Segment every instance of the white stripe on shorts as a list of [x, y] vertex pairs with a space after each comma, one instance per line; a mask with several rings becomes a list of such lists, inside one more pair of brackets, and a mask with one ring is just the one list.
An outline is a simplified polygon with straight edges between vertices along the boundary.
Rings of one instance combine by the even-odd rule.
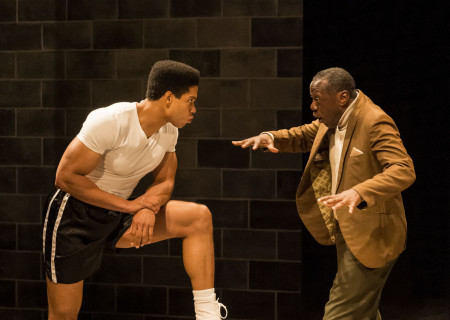
[[62, 201], [61, 205], [59, 209], [57, 218], [55, 222], [54, 230], [53, 231], [52, 242], [51, 263], [51, 273], [52, 281], [57, 284], [57, 279], [56, 275], [55, 266], [56, 246], [56, 241], [57, 231], [60, 224], [63, 213], [67, 202], [70, 196], [70, 194], [66, 193]]
[[53, 196], [48, 206], [46, 213], [44, 225], [43, 230], [43, 255], [45, 260], [45, 247], [46, 235], [48, 220], [49, 212], [52, 204], [56, 196], [59, 194], [60, 190], [61, 189], [58, 189]]

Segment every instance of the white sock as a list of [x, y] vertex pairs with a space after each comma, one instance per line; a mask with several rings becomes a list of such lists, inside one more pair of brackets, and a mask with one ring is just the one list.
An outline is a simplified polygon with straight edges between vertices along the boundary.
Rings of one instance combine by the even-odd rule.
[[199, 290], [193, 290], [194, 302], [195, 311], [196, 315], [196, 320], [217, 320], [221, 319], [220, 314], [220, 308], [218, 303], [216, 300], [215, 288], [209, 288], [211, 289]]
[[209, 301], [212, 299], [214, 302], [215, 300], [215, 288], [209, 288], [211, 289], [197, 290], [193, 290], [194, 301]]

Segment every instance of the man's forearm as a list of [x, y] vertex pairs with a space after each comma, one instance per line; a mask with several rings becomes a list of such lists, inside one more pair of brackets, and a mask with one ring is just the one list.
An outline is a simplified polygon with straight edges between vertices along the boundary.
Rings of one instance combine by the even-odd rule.
[[104, 191], [99, 188], [90, 180], [84, 176], [76, 174], [67, 174], [57, 177], [55, 186], [70, 194], [77, 199], [86, 203], [99, 207], [111, 210], [130, 213], [130, 202], [127, 200]]
[[170, 199], [173, 191], [174, 186], [174, 182], [169, 180], [165, 180], [161, 182], [155, 182], [146, 190], [146, 194], [160, 198], [160, 202], [161, 206], [165, 205]]

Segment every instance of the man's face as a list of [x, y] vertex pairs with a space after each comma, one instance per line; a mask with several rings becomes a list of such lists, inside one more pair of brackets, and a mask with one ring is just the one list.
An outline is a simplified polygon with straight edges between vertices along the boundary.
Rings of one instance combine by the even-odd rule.
[[313, 81], [310, 85], [310, 93], [312, 100], [310, 108], [313, 112], [313, 116], [330, 128], [335, 128], [338, 123], [340, 118], [345, 110], [341, 105], [338, 97], [339, 93], [335, 95], [331, 94], [327, 91], [327, 80], [319, 80]]
[[187, 93], [183, 94], [179, 99], [173, 95], [173, 100], [170, 107], [169, 114], [169, 120], [172, 124], [178, 128], [184, 127], [187, 123], [191, 123], [194, 117], [196, 111], [195, 104], [198, 94], [198, 86], [192, 86]]

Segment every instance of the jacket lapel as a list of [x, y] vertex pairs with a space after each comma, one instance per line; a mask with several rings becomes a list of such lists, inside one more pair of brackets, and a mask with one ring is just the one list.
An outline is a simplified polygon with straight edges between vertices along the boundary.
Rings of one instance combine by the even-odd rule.
[[344, 136], [344, 141], [341, 155], [339, 167], [338, 171], [336, 191], [338, 190], [341, 180], [343, 168], [346, 157], [348, 150], [349, 144], [353, 134], [358, 118], [361, 109], [364, 104], [365, 96], [360, 90], [357, 102], [351, 115], [350, 115], [345, 137]]

